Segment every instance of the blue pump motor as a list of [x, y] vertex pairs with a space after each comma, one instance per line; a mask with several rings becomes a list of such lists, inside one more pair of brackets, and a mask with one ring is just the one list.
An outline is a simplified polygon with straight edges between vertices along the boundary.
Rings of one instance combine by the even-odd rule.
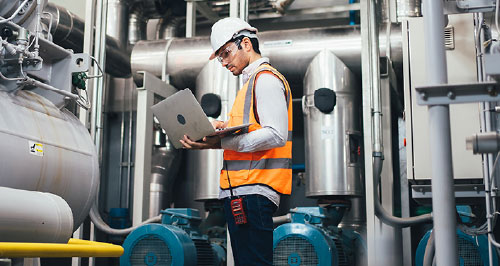
[[162, 211], [162, 224], [148, 224], [141, 226], [128, 235], [123, 244], [124, 252], [120, 259], [120, 266], [137, 266], [170, 265], [174, 266], [205, 265], [222, 265], [225, 260], [226, 254], [225, 248], [217, 244], [211, 244], [207, 236], [201, 235], [198, 231], [198, 226], [201, 221], [198, 210], [190, 209], [167, 209]]
[[337, 226], [343, 216], [339, 213], [338, 205], [334, 210], [317, 207], [302, 207], [291, 210], [291, 223], [281, 225], [274, 230], [273, 237], [273, 245], [274, 249], [273, 260], [273, 265], [277, 266], [282, 265], [298, 266], [299, 265], [339, 265], [343, 266], [356, 265], [356, 257], [361, 258], [363, 254], [356, 254], [361, 250], [366, 251], [366, 246], [360, 235], [356, 231], [345, 229], [339, 229]]
[[[459, 263], [460, 266], [489, 266], [488, 242], [487, 236], [483, 235], [473, 236], [466, 234], [457, 228], [458, 249]], [[426, 247], [432, 230], [429, 230], [420, 241], [416, 251], [415, 260], [415, 266], [422, 266]], [[495, 255], [493, 257], [493, 265], [489, 265], [492, 266], [498, 266], [498, 257], [494, 248]]]

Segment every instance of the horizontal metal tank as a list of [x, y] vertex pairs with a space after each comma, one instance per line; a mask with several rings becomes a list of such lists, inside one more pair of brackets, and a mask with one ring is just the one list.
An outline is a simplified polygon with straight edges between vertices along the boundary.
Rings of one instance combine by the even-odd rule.
[[99, 168], [95, 146], [87, 130], [75, 116], [65, 109], [59, 110], [49, 100], [30, 91], [20, 90], [15, 93], [9, 93], [2, 91], [3, 87], [0, 85], [0, 186], [11, 188], [52, 193], [61, 197], [66, 201], [72, 210], [74, 223], [73, 229], [77, 228], [87, 216], [96, 195], [99, 178]]
[[356, 78], [349, 68], [337, 57], [331, 51], [323, 50], [313, 60], [307, 70], [304, 81], [304, 94], [302, 102], [304, 117], [306, 166], [306, 196], [314, 197], [323, 196], [363, 196], [363, 184], [360, 169], [361, 152], [360, 109], [360, 88]]
[[[207, 63], [199, 74], [196, 80], [196, 91], [195, 95], [197, 99], [201, 104], [207, 114], [213, 119], [224, 121], [228, 119], [228, 114], [236, 96], [237, 90], [237, 79], [216, 60], [212, 60]], [[188, 174], [193, 176], [195, 187], [195, 199], [200, 201], [207, 200], [218, 199], [219, 189], [219, 177], [223, 162], [223, 150], [190, 150], [188, 153], [188, 161], [189, 165]], [[219, 103], [215, 100], [218, 96], [220, 99], [220, 109], [216, 105]], [[204, 96], [206, 99], [212, 95], [213, 100], [202, 100]]]

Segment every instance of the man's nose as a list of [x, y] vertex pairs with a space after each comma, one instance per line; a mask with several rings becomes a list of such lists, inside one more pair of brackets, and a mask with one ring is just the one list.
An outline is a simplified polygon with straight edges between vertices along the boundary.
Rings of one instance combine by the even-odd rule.
[[229, 63], [225, 60], [227, 59], [223, 59], [222, 62], [222, 66], [225, 68]]

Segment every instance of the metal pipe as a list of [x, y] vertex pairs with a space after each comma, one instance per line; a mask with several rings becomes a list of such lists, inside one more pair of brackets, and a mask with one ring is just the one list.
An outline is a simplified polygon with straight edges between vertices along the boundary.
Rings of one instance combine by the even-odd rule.
[[291, 215], [289, 212], [288, 214], [281, 216], [273, 217], [273, 222], [275, 225], [291, 222]]
[[147, 21], [143, 16], [142, 10], [138, 9], [134, 10], [130, 13], [128, 24], [129, 22], [128, 35], [128, 40], [131, 45], [135, 45], [138, 41], [146, 39], [147, 27]]
[[57, 195], [35, 191], [31, 191], [4, 187], [0, 187], [0, 212], [2, 215], [0, 218], [0, 241], [5, 242], [37, 242], [64, 243], [70, 238], [73, 231], [73, 215], [70, 207], [66, 201]]
[[[79, 53], [83, 52], [84, 38], [84, 30], [85, 24], [84, 20], [64, 8], [49, 2], [44, 11], [49, 13], [53, 19], [53, 25], [51, 31], [54, 43], [55, 43], [65, 48], [74, 50], [74, 52]], [[116, 39], [107, 36], [106, 41], [106, 72], [116, 77], [125, 77], [130, 76], [131, 72], [130, 67], [130, 54], [127, 50], [118, 48], [120, 47]], [[45, 24], [49, 24], [48, 18], [43, 18], [42, 20]]]
[[389, 225], [402, 228], [411, 226], [420, 223], [425, 223], [433, 221], [432, 214], [426, 214], [414, 217], [402, 218], [394, 216], [386, 211], [383, 207], [379, 201], [378, 188], [380, 181], [380, 177], [382, 170], [382, 161], [381, 157], [374, 157], [373, 167], [374, 177], [374, 191], [376, 200], [375, 201], [375, 213], [380, 220]]
[[112, 244], [76, 239], [69, 239], [68, 244], [40, 243], [20, 243], [0, 242], [0, 257], [16, 258], [45, 257], [118, 257], [123, 254], [124, 250], [121, 246]]
[[[434, 225], [436, 245], [436, 257], [438, 265], [457, 265], [458, 253], [457, 244], [454, 187], [451, 146], [451, 141], [449, 107], [448, 105], [434, 105], [428, 107], [429, 115], [429, 128], [432, 174], [432, 189], [433, 193], [432, 202], [434, 214]], [[443, 1], [428, 0], [424, 0], [423, 4], [424, 12], [424, 27], [427, 69], [427, 78], [429, 85], [438, 85], [447, 84], [447, 69], [443, 30], [445, 26], [444, 20], [443, 5]]]
[[156, 216], [148, 219], [141, 223], [135, 226], [129, 228], [121, 229], [115, 229], [108, 226], [104, 221], [100, 215], [98, 210], [97, 209], [97, 205], [95, 204], [91, 209], [89, 214], [92, 221], [97, 228], [107, 234], [116, 235], [126, 235], [130, 233], [136, 229], [140, 226], [151, 223], [156, 223], [161, 221], [161, 215]]
[[[480, 83], [486, 80], [486, 75], [484, 69], [484, 60], [483, 56], [485, 53], [485, 48], [482, 44], [484, 43], [485, 35], [483, 29], [484, 17], [484, 13], [474, 13], [475, 29], [474, 31], [475, 35], [476, 60], [477, 70], [477, 78]], [[489, 111], [491, 108], [491, 102], [482, 102], [481, 105], [482, 112], [480, 114], [480, 118], [481, 128], [483, 132], [491, 132], [492, 127], [492, 123], [491, 114]], [[487, 180], [493, 170], [493, 154], [482, 154], [483, 162], [483, 180]], [[488, 253], [490, 265], [492, 264], [493, 260], [493, 254], [492, 245], [491, 241], [488, 241]], [[496, 201], [493, 201], [494, 205], [496, 210]]]
[[421, 16], [421, 0], [397, 0], [396, 4], [397, 6], [397, 13], [398, 17], [402, 18], [403, 17], [417, 17]]
[[118, 43], [120, 49], [126, 49], [128, 41], [128, 24], [129, 20], [128, 9], [128, 1], [122, 0], [108, 0], [107, 4], [108, 14], [113, 14], [106, 17], [106, 34], [114, 38]]
[[157, 25], [156, 34], [156, 39], [169, 39], [175, 37], [180, 37], [179, 30], [179, 25], [180, 27], [182, 20], [177, 17], [173, 17], [169, 16], [171, 17], [161, 18], [159, 21]]
[[[93, 91], [92, 104], [91, 135], [95, 143], [99, 158], [99, 165], [101, 161], [101, 149], [102, 127], [102, 105], [104, 94], [104, 79], [93, 79]], [[97, 28], [95, 33], [94, 52], [95, 58], [102, 64], [105, 60], [105, 39], [107, 10], [107, 0], [97, 0], [96, 4], [97, 6], [96, 23], [101, 26]], [[94, 66], [93, 72], [94, 75], [98, 75], [98, 69]]]
[[[263, 56], [269, 57], [273, 65], [278, 68], [287, 78], [290, 84], [302, 84], [307, 68], [315, 56], [324, 49], [331, 51], [356, 74], [361, 75], [361, 46], [362, 42], [359, 26], [349, 26], [347, 27], [337, 27], [272, 31], [259, 33], [260, 47]], [[161, 78], [164, 69], [170, 76], [171, 84], [178, 88], [195, 87], [196, 77], [208, 60], [208, 56], [212, 52], [208, 36], [194, 38], [179, 38], [167, 40], [141, 41], [134, 46], [132, 53], [132, 68], [134, 73], [141, 70], [147, 71]], [[400, 27], [394, 27], [391, 32], [390, 45], [392, 60], [397, 72], [402, 69], [402, 52]], [[386, 46], [385, 30], [380, 36], [381, 56], [385, 56]], [[133, 77], [137, 80], [141, 80], [138, 75]]]

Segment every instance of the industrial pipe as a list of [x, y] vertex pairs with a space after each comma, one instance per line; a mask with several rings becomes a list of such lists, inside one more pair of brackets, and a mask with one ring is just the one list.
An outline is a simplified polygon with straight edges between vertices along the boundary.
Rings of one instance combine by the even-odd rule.
[[66, 243], [73, 233], [73, 215], [71, 209], [64, 199], [54, 194], [41, 192], [16, 189], [4, 187], [0, 187], [0, 241], [5, 242], [34, 242], [57, 243]]
[[281, 216], [277, 216], [272, 218], [273, 220], [273, 224], [277, 225], [286, 223], [291, 222], [291, 215], [289, 212], [288, 214]]
[[[458, 264], [458, 254], [456, 230], [455, 201], [453, 173], [449, 109], [449, 105], [432, 105], [428, 107], [429, 119], [429, 132], [432, 175], [432, 205], [434, 213], [434, 224], [436, 248], [436, 255], [437, 265], [443, 266], [448, 265], [454, 266]], [[445, 25], [444, 20], [443, 1], [427, 0], [423, 1], [424, 24], [425, 56], [427, 68], [427, 75], [428, 85], [444, 85], [448, 83], [447, 76], [447, 66], [443, 32]]]
[[500, 134], [493, 132], [487, 132], [485, 133], [479, 133], [472, 136], [466, 138], [466, 147], [468, 150], [472, 150], [474, 154], [483, 153], [497, 153], [500, 149]]
[[[321, 51], [326, 49], [332, 52], [356, 74], [361, 75], [361, 45], [362, 41], [358, 25], [346, 27], [336, 27], [305, 29], [283, 30], [262, 32], [258, 34], [262, 56], [269, 57], [272, 64], [286, 76], [290, 84], [302, 84], [307, 68], [315, 56]], [[141, 41], [134, 46], [131, 57], [132, 72], [147, 71], [158, 77], [162, 77], [163, 71], [169, 75], [171, 84], [178, 88], [194, 88], [197, 75], [208, 61], [208, 57], [212, 52], [209, 37], [197, 37], [193, 38], [178, 38], [167, 40]], [[391, 58], [397, 71], [402, 69], [401, 27], [394, 27], [391, 32], [390, 41]], [[386, 35], [380, 34], [381, 56], [385, 56], [386, 46]], [[136, 82], [138, 76], [133, 75]]]
[[[83, 50], [83, 43], [85, 22], [80, 18], [66, 9], [49, 2], [43, 12], [47, 12], [51, 15], [42, 19], [47, 26], [52, 18], [52, 24], [51, 33], [53, 37], [53, 42], [67, 49], [71, 49], [77, 53], [81, 53]], [[125, 49], [121, 49], [118, 41], [115, 39], [108, 36], [106, 39], [106, 72], [116, 77], [125, 77], [130, 76], [130, 53]]]
[[373, 163], [374, 183], [374, 187], [375, 199], [375, 213], [380, 220], [385, 223], [392, 226], [397, 227], [408, 227], [420, 223], [432, 222], [432, 214], [426, 214], [414, 217], [402, 218], [394, 216], [386, 211], [383, 207], [378, 199], [379, 198], [378, 191], [378, 187], [380, 182], [380, 178], [382, 169], [382, 161], [381, 157], [374, 157]]
[[161, 215], [156, 216], [149, 219], [141, 223], [136, 226], [124, 229], [115, 229], [106, 224], [100, 215], [97, 209], [96, 205], [94, 205], [89, 214], [92, 221], [97, 228], [105, 233], [113, 235], [124, 235], [128, 234], [144, 224], [155, 223], [160, 222], [161, 220]]
[[69, 239], [68, 244], [40, 243], [20, 243], [0, 242], [0, 257], [13, 258], [51, 257], [118, 257], [122, 255], [124, 251], [122, 247], [118, 245], [84, 240], [76, 239]]

